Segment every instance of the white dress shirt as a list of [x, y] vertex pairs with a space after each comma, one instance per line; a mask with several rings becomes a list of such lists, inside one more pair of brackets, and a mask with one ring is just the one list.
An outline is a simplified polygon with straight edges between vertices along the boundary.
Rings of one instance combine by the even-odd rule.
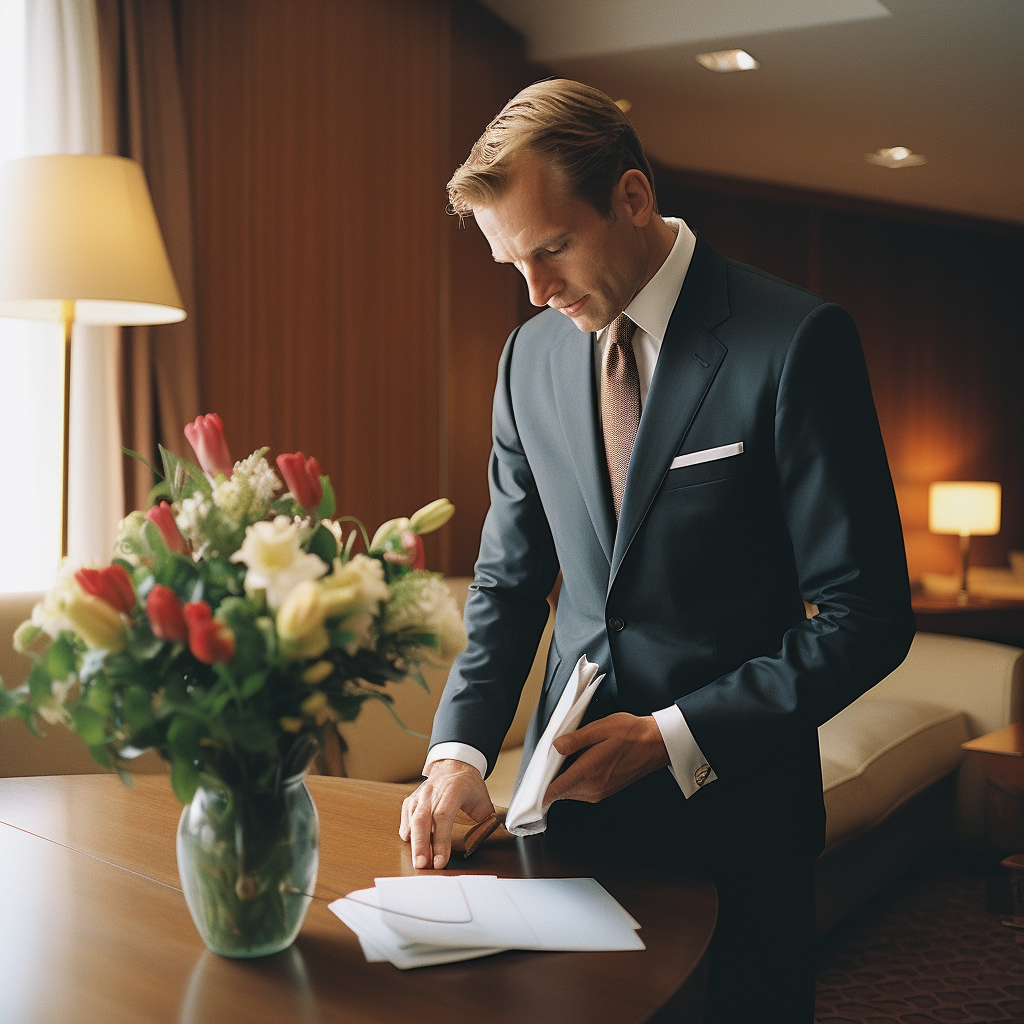
[[[695, 235], [680, 218], [664, 218], [677, 237], [665, 261], [651, 279], [634, 297], [623, 312], [637, 325], [632, 341], [638, 372], [642, 408], [645, 403], [667, 327], [687, 273], [696, 243]], [[680, 709], [674, 704], [655, 712], [653, 716], [661, 732], [670, 760], [668, 769], [687, 798], [717, 777], [702, 754]], [[487, 769], [486, 756], [471, 745], [458, 742], [442, 742], [430, 748], [424, 767], [424, 774], [431, 763], [443, 759], [457, 759], [476, 767], [483, 777]], [[596, 379], [600, 379], [604, 351], [608, 343], [609, 325], [595, 334], [594, 355]]]

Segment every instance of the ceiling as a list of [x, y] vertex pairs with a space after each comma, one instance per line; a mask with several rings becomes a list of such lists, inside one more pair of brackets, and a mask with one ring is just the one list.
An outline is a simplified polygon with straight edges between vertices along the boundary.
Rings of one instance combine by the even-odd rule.
[[[530, 56], [560, 75], [584, 81], [633, 104], [629, 116], [655, 160], [688, 170], [757, 180], [1024, 224], [1024, 1], [1016, 0], [677, 0], [482, 0], [526, 38]], [[761, 63], [759, 70], [726, 74], [710, 72], [695, 62], [697, 53], [736, 47], [745, 49]], [[902, 145], [928, 158], [922, 166], [891, 169], [866, 163], [865, 153]]]

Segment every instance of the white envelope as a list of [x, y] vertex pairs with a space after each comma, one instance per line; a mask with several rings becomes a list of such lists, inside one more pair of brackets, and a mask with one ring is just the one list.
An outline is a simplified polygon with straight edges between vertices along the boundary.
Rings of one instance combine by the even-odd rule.
[[553, 746], [553, 741], [577, 728], [594, 693], [604, 678], [604, 674], [597, 675], [600, 666], [589, 662], [584, 655], [576, 665], [542, 736], [516, 789], [507, 812], [505, 828], [514, 835], [532, 835], [546, 830], [546, 817], [549, 806], [545, 804], [543, 798], [549, 784], [555, 778], [565, 759]]
[[738, 442], [696, 452], [677, 456], [670, 464], [670, 469], [675, 469], [721, 459], [740, 454], [744, 451], [744, 443]]

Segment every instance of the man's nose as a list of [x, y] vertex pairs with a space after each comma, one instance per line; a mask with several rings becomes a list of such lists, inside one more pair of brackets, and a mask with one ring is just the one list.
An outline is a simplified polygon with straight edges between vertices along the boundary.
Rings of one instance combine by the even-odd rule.
[[559, 277], [540, 265], [527, 265], [523, 271], [527, 283], [531, 304], [540, 307], [547, 305], [550, 299], [562, 289], [562, 283]]

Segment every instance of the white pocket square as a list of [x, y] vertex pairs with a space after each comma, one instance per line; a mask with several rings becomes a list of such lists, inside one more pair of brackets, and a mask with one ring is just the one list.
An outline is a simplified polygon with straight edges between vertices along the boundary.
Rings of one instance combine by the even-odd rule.
[[675, 469], [721, 459], [740, 454], [744, 451], [744, 443], [738, 442], [678, 456], [674, 458], [669, 468]]

